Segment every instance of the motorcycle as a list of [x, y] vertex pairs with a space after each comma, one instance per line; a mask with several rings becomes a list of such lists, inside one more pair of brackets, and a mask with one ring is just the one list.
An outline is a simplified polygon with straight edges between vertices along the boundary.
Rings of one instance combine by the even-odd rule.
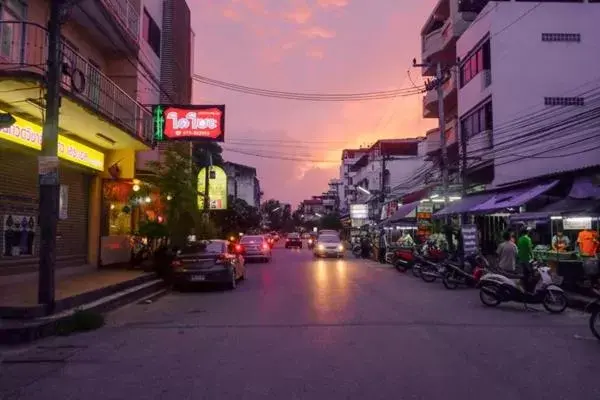
[[489, 307], [494, 307], [503, 302], [522, 302], [527, 309], [527, 304], [542, 304], [547, 311], [553, 313], [562, 313], [567, 307], [568, 303], [567, 298], [564, 292], [560, 287], [553, 283], [549, 267], [532, 262], [531, 266], [533, 270], [532, 279], [536, 280], [533, 292], [529, 294], [520, 284], [521, 276], [511, 276], [507, 273], [491, 272], [484, 275], [479, 282], [480, 292], [480, 299], [483, 304]]
[[307, 244], [308, 249], [313, 249], [315, 246], [315, 242], [316, 240], [312, 237], [308, 239]]
[[462, 264], [455, 263], [451, 261], [447, 261], [445, 264], [446, 268], [446, 273], [443, 278], [443, 283], [446, 288], [450, 290], [456, 289], [460, 284], [469, 287], [475, 287], [485, 273], [489, 268], [489, 264], [486, 259], [486, 258], [479, 254], [474, 254], [466, 257]]
[[414, 267], [415, 263], [415, 251], [413, 248], [405, 247], [401, 247], [394, 249], [392, 257], [390, 263], [399, 271], [404, 273], [408, 269]]
[[586, 306], [586, 308], [592, 305], [594, 306], [591, 314], [589, 320], [589, 326], [591, 331], [596, 338], [600, 341], [600, 290], [594, 287], [593, 291], [597, 297], [596, 299]]
[[415, 263], [418, 270], [416, 275], [422, 278], [425, 282], [429, 283], [433, 282], [439, 278], [443, 278], [446, 273], [446, 267], [443, 263], [448, 257], [445, 251], [436, 246], [434, 242], [428, 241], [422, 249], [421, 253], [417, 252], [415, 254]]

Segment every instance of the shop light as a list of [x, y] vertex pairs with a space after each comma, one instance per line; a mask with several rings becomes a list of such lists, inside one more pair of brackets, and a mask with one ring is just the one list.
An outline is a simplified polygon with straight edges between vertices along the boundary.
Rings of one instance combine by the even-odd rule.
[[450, 196], [449, 199], [449, 201], [454, 201], [461, 200], [461, 196]]
[[140, 186], [138, 184], [134, 184], [132, 188], [134, 192], [136, 192], [140, 190]]
[[145, 200], [146, 203], [150, 203], [152, 201], [150, 197], [146, 197]]
[[439, 194], [432, 194], [430, 197], [432, 199], [440, 197], [439, 196]]
[[111, 204], [110, 207], [111, 210], [114, 210], [115, 209], [115, 205], [113, 204]]
[[426, 203], [430, 201], [428, 198], [427, 198], [420, 200], [420, 203]]
[[568, 222], [591, 222], [592, 218], [590, 217], [570, 217], [565, 219]]
[[551, 216], [550, 219], [553, 220], [562, 220], [562, 216]]
[[174, 198], [170, 195], [167, 195], [166, 199], [168, 200], [166, 201], [170, 201]]
[[432, 202], [438, 203], [442, 203], [446, 201], [442, 198], [434, 198], [433, 197]]
[[371, 192], [368, 190], [360, 186], [356, 186], [357, 189], [368, 195], [371, 195]]
[[397, 226], [396, 229], [401, 230], [415, 230], [418, 228], [415, 226]]

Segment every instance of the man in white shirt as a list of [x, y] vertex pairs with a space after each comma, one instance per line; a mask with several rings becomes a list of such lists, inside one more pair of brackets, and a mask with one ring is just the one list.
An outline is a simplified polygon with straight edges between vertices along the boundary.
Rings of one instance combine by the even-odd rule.
[[516, 260], [518, 251], [517, 247], [514, 242], [514, 236], [509, 232], [505, 232], [503, 236], [504, 241], [499, 245], [497, 249], [498, 263], [499, 268], [506, 271], [511, 272], [516, 272]]

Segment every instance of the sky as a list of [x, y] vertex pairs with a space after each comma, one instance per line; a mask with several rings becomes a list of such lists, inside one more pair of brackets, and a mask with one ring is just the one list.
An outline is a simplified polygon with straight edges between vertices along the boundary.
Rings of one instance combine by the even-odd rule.
[[[187, 0], [192, 12], [192, 28], [195, 32], [194, 73], [214, 79], [257, 88], [290, 92], [335, 93], [353, 93], [406, 88], [422, 84], [420, 70], [411, 68], [413, 58], [420, 59], [420, 31], [437, 0]], [[226, 137], [224, 146], [224, 159], [256, 167], [264, 195], [263, 200], [274, 198], [296, 206], [303, 200], [326, 191], [328, 180], [339, 177], [341, 150], [374, 143], [377, 139], [419, 137], [438, 123], [435, 119], [422, 120], [422, 95], [356, 102], [314, 102], [267, 98], [239, 93], [195, 82], [193, 89], [195, 104], [226, 104]], [[313, 161], [283, 160], [273, 158], [309, 159]]]

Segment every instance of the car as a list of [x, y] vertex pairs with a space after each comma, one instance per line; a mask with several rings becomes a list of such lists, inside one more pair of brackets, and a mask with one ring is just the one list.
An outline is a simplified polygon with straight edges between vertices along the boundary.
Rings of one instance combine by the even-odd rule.
[[226, 283], [230, 289], [236, 289], [238, 280], [246, 279], [246, 269], [244, 259], [240, 254], [236, 254], [233, 250], [233, 245], [229, 242], [225, 240], [210, 240], [202, 241], [192, 242], [177, 251], [174, 258], [171, 263], [173, 274], [173, 281], [175, 286], [181, 286], [185, 284], [200, 283]]
[[272, 257], [272, 250], [267, 238], [263, 235], [244, 235], [238, 244], [237, 251], [241, 253], [245, 260], [256, 260], [266, 262], [270, 262]]
[[335, 230], [321, 230], [318, 232], [319, 236], [322, 235], [334, 235], [339, 237], [339, 232]]
[[289, 233], [286, 240], [285, 247], [286, 249], [293, 248], [298, 248], [302, 249], [303, 245], [302, 239], [300, 235], [297, 233]]
[[318, 238], [314, 248], [313, 253], [315, 257], [332, 257], [343, 258], [345, 249], [340, 239], [337, 235], [320, 235]]

